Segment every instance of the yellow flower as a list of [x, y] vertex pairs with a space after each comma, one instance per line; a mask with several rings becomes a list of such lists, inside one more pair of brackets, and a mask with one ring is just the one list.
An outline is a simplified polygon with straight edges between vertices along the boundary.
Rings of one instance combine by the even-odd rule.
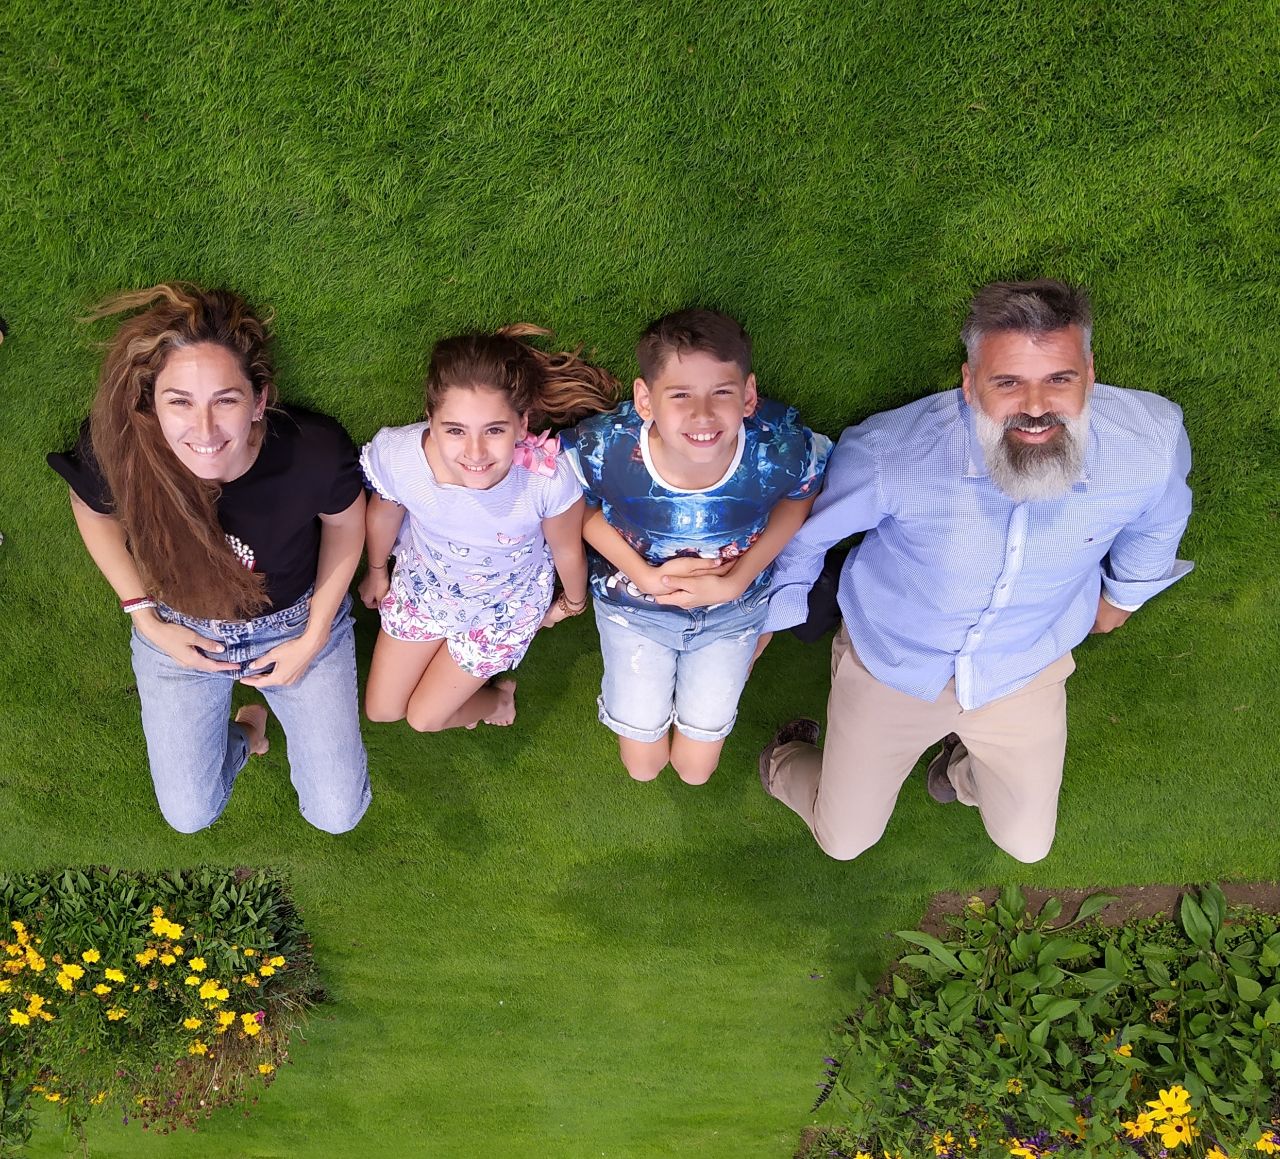
[[61, 1101], [62, 1095], [57, 1092], [46, 1092], [43, 1097], [47, 1100], [55, 1103]]
[[191, 1055], [205, 1055], [208, 1051], [208, 1047], [206, 1043], [200, 1040], [195, 1040], [189, 1044], [188, 1050]]
[[92, 948], [83, 952], [81, 956], [83, 961], [90, 964], [100, 961], [100, 954], [98, 950]]
[[10, 980], [2, 978], [0, 978], [0, 994], [10, 992], [12, 989], [12, 984]]
[[1001, 1033], [996, 1033], [993, 1040], [998, 1044], [1002, 1045], [1007, 1044], [1007, 1037]]
[[120, 1020], [127, 1016], [127, 1010], [119, 1007], [113, 1007], [108, 1009], [106, 1013], [109, 1020], [115, 1021]]
[[93, 992], [101, 997], [111, 993], [111, 987], [104, 985], [106, 984], [99, 983], [93, 987]]
[[1014, 1077], [1007, 1080], [1006, 1086], [1009, 1093], [1018, 1094], [1022, 1093], [1023, 1089], [1023, 1084], [1019, 1078]]
[[60, 971], [55, 978], [55, 983], [66, 992], [70, 992], [73, 988], [74, 983], [70, 976], [65, 973]]
[[109, 968], [104, 971], [104, 976], [107, 980], [122, 983], [127, 980], [124, 974], [119, 968]]
[[285, 957], [277, 955], [269, 959], [269, 965], [279, 968], [285, 966]]
[[9, 1021], [12, 1025], [22, 1026], [26, 1026], [30, 1024], [30, 1017], [26, 1014], [16, 1008], [10, 1008]]
[[135, 954], [135, 960], [140, 966], [145, 967], [155, 960], [157, 952], [154, 948], [148, 947], [145, 951]]
[[272, 1063], [263, 1063], [258, 1064], [258, 1072], [263, 1075], [270, 1075], [276, 1068]]
[[158, 905], [153, 907], [152, 912], [154, 918], [162, 918], [164, 915], [164, 908]]
[[1024, 1143], [1016, 1137], [1009, 1140], [1009, 1154], [1012, 1159], [1038, 1159], [1038, 1152], [1032, 1143]]
[[1229, 1159], [1228, 1155], [1217, 1146], [1213, 1146], [1206, 1152], [1205, 1159]]
[[258, 973], [263, 977], [270, 977], [276, 972], [274, 967], [270, 965], [264, 965], [259, 968]]
[[201, 979], [195, 975], [190, 975], [184, 980], [186, 986], [196, 986], [201, 984]]
[[227, 1000], [229, 996], [229, 992], [227, 988], [223, 987], [219, 987], [216, 991], [214, 997], [219, 1002], [223, 1002]]
[[1163, 1146], [1172, 1149], [1190, 1142], [1192, 1138], [1199, 1134], [1199, 1129], [1193, 1126], [1195, 1120], [1194, 1116], [1186, 1115], [1162, 1122], [1158, 1128]]
[[936, 1155], [941, 1155], [948, 1151], [950, 1147], [955, 1141], [953, 1134], [948, 1130], [945, 1135], [935, 1132], [932, 1139], [932, 1144]]
[[246, 974], [240, 979], [243, 984], [256, 989], [260, 984], [258, 978], [252, 974]]
[[217, 1021], [220, 1026], [224, 1027], [228, 1026], [234, 1022], [236, 1016], [233, 1011], [223, 1011], [218, 1013], [217, 1017]]
[[261, 1028], [254, 1013], [246, 1013], [241, 1015], [241, 1019], [242, 1029], [245, 1034], [251, 1037], [256, 1035], [260, 1032]]
[[183, 1021], [184, 1028], [188, 1030], [195, 1030], [200, 1028], [203, 1024], [201, 1020], [193, 1017], [189, 1017]]
[[200, 998], [207, 1001], [214, 998], [218, 988], [218, 981], [215, 979], [207, 979], [200, 984], [198, 993]]
[[1114, 1053], [1119, 1056], [1128, 1057], [1132, 1056], [1133, 1049], [1131, 1043], [1125, 1043], [1115, 1049]]
[[27, 1013], [34, 1016], [40, 1012], [45, 1003], [45, 999], [40, 994], [28, 994], [28, 1006]]
[[45, 959], [29, 947], [26, 951], [26, 962], [29, 968], [34, 972], [43, 972], [46, 967]]
[[165, 966], [172, 966], [176, 961], [175, 955], [171, 953], [164, 953], [160, 955], [160, 962]]
[[184, 947], [180, 945], [176, 945], [172, 947], [172, 951], [175, 955], [181, 957], [184, 953]]
[[194, 957], [189, 959], [187, 965], [190, 970], [197, 973], [202, 972], [206, 969], [207, 962], [201, 957]]
[[246, 957], [250, 957], [254, 956], [258, 952], [252, 947], [245, 947], [243, 951]]
[[90, 1099], [91, 1105], [100, 1105], [105, 1099], [107, 1095], [107, 1090], [101, 1090]]
[[1259, 1151], [1270, 1154], [1280, 1151], [1280, 1134], [1272, 1130], [1265, 1130], [1253, 1147]]

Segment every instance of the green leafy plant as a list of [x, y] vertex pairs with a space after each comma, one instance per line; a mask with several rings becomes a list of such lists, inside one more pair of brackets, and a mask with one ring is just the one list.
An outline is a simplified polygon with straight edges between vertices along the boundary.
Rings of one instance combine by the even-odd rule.
[[270, 1083], [287, 1054], [288, 1039], [318, 996], [309, 942], [282, 879], [269, 871], [200, 869], [157, 876], [96, 867], [0, 878], [0, 1156], [18, 1154], [29, 1137], [34, 1104], [62, 1107], [70, 1130], [82, 1137], [89, 1114], [105, 1105], [122, 1107], [125, 1116], [165, 1132], [244, 1098], [259, 1083]]
[[1212, 884], [1182, 897], [1177, 922], [1157, 918], [1109, 928], [1091, 920], [1115, 898], [1092, 894], [1070, 921], [1061, 921], [1062, 902], [1051, 898], [1033, 915], [1019, 889], [1007, 887], [991, 907], [973, 898], [942, 939], [916, 930], [897, 934], [913, 950], [900, 958], [877, 993], [860, 981], [860, 1007], [842, 1026], [842, 1048], [829, 1064], [819, 1101], [836, 1092], [848, 1110], [846, 1140], [826, 1144], [828, 1154], [1038, 1155], [1075, 1150], [1092, 1155], [1155, 1153], [1185, 1146], [1188, 1154], [1222, 1155], [1228, 1146], [1268, 1149], [1273, 1138], [1280, 1059], [1280, 933], [1274, 916], [1229, 909], [1220, 888]]

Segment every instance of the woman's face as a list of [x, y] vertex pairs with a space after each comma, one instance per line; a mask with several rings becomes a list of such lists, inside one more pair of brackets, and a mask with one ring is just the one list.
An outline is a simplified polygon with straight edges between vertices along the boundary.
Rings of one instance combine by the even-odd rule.
[[224, 347], [210, 342], [174, 349], [155, 379], [154, 406], [164, 439], [181, 463], [198, 478], [213, 482], [228, 482], [245, 473], [256, 459], [258, 445], [251, 439], [252, 423], [262, 417], [266, 402], [266, 392], [256, 399], [236, 356]]

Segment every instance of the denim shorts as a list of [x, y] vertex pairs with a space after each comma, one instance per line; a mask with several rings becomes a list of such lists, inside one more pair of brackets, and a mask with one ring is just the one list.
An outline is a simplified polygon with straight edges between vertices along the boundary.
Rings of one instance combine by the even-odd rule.
[[[233, 686], [240, 678], [269, 671], [255, 661], [274, 647], [303, 634], [310, 618], [310, 591], [290, 607], [249, 620], [229, 621], [191, 617], [161, 604], [157, 609], [160, 619], [186, 627], [224, 646], [225, 652], [204, 651], [210, 659], [239, 664], [239, 670], [206, 672], [184, 667], [133, 630], [132, 651], [153, 783], [160, 809], [169, 824], [182, 832], [194, 832], [213, 823], [225, 808], [237, 775], [248, 760], [248, 741], [242, 726], [230, 720]], [[303, 817], [315, 827], [336, 834], [353, 828], [371, 801], [365, 751], [360, 734], [353, 626], [348, 595], [333, 618], [328, 641], [294, 685], [259, 689], [285, 732], [291, 778]]]
[[605, 671], [598, 703], [599, 720], [619, 736], [646, 743], [662, 739], [672, 725], [690, 740], [716, 743], [728, 735], [735, 723], [738, 703], [768, 609], [767, 590], [709, 608], [633, 607], [594, 600]]

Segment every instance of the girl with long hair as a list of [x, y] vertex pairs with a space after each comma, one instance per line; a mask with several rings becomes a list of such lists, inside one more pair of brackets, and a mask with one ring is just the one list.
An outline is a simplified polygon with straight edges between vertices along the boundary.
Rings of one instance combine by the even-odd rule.
[[349, 587], [362, 547], [365, 498], [353, 444], [340, 425], [324, 416], [273, 404], [275, 391], [266, 327], [235, 292], [168, 283], [114, 297], [96, 308], [91, 320], [129, 312], [109, 344], [90, 416], [73, 451], [48, 460], [70, 486], [73, 515], [85, 545], [132, 623], [132, 654], [153, 781], [162, 814], [175, 829], [191, 833], [216, 821], [249, 754], [267, 752], [266, 707], [247, 704], [229, 721], [234, 683], [260, 689], [286, 732], [292, 779], [304, 818], [317, 827], [338, 834], [356, 825], [370, 799], [365, 752], [360, 737]]
[[[576, 351], [548, 354], [525, 340], [550, 331], [518, 323], [493, 333], [463, 335], [439, 341], [432, 352], [425, 390], [426, 421], [381, 431], [362, 451], [361, 462], [373, 494], [367, 514], [368, 570], [358, 589], [364, 604], [380, 609], [381, 622], [366, 690], [366, 713], [373, 722], [405, 719], [417, 731], [510, 724], [515, 718], [514, 680], [494, 678], [519, 664], [537, 630], [585, 610], [587, 570], [581, 531], [584, 509], [581, 488], [554, 435], [529, 433], [547, 424], [560, 427], [616, 406], [619, 385], [606, 371], [583, 362]], [[552, 603], [556, 572], [564, 590]]]

